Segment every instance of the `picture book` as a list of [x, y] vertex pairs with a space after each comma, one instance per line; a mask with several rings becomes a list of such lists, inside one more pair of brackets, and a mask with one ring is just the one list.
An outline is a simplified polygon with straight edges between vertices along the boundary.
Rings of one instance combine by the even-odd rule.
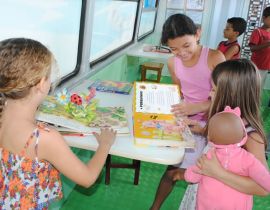
[[113, 93], [124, 94], [128, 95], [130, 92], [133, 86], [132, 83], [126, 82], [115, 81], [105, 80], [97, 80], [88, 87], [90, 88], [94, 88], [98, 91], [105, 92], [109, 92]]
[[180, 147], [194, 147], [194, 143], [193, 136], [188, 126], [185, 124], [183, 119], [176, 119], [171, 112], [171, 105], [180, 103], [181, 101], [179, 89], [177, 85], [166, 84], [162, 84], [139, 82], [134, 83], [133, 111], [134, 134], [135, 144], [138, 145], [165, 146]]
[[118, 134], [128, 134], [129, 132], [127, 116], [124, 107], [98, 107], [98, 100], [90, 97], [92, 89], [89, 95], [69, 94], [68, 95], [67, 91], [63, 91], [55, 96], [48, 96], [40, 106], [36, 118], [37, 120], [52, 124], [56, 126], [60, 132], [67, 133], [74, 133], [76, 132], [84, 134], [91, 134], [100, 130], [100, 128], [104, 128], [108, 127], [116, 130]]

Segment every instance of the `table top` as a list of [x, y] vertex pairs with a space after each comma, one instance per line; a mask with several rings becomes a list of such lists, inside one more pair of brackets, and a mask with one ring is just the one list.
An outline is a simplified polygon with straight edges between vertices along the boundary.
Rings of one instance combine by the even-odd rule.
[[[133, 131], [132, 116], [132, 100], [133, 90], [129, 95], [109, 93], [97, 92], [96, 98], [99, 99], [99, 106], [123, 106], [127, 112], [130, 134], [119, 136], [117, 136], [114, 144], [111, 148], [109, 153], [113, 155], [119, 156], [132, 159], [140, 160], [148, 162], [157, 163], [167, 165], [179, 164], [182, 160], [184, 155], [184, 148], [157, 147], [150, 146], [146, 147], [136, 146], [134, 143]], [[75, 137], [77, 136], [65, 136], [65, 139], [69, 146], [90, 150], [96, 151], [98, 144], [93, 136]], [[87, 88], [91, 83], [90, 81], [86, 81], [81, 85], [75, 89], [78, 91], [85, 92]]]
[[146, 44], [139, 44], [130, 49], [127, 53], [128, 56], [141, 57], [152, 59], [155, 59], [167, 61], [168, 59], [169, 58], [173, 56], [173, 54], [172, 53], [168, 53], [152, 52], [147, 52], [143, 51], [143, 47], [148, 45]]

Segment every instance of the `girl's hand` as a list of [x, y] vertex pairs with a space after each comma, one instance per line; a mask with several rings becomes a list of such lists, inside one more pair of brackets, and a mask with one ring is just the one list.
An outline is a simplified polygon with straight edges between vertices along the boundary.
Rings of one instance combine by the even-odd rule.
[[222, 166], [217, 158], [216, 154], [214, 149], [211, 149], [210, 153], [210, 157], [208, 156], [207, 158], [207, 154], [202, 155], [197, 161], [197, 165], [200, 169], [201, 170], [197, 172], [199, 173], [210, 177], [216, 178], [220, 177], [220, 175], [222, 172], [223, 174], [225, 170]]
[[183, 120], [185, 121], [184, 122], [189, 126], [192, 133], [199, 134], [203, 134], [204, 130], [204, 127], [201, 126], [199, 122], [200, 121], [194, 120], [192, 120], [187, 118]]
[[98, 143], [100, 146], [103, 145], [105, 146], [106, 145], [111, 147], [113, 144], [115, 140], [116, 136], [116, 131], [112, 130], [114, 129], [105, 128], [101, 128], [101, 130], [100, 134], [95, 132], [93, 134], [98, 142]]
[[196, 104], [189, 103], [183, 102], [181, 102], [181, 103], [173, 105], [172, 106], [171, 112], [177, 117], [181, 117], [191, 115], [193, 115], [197, 113]]

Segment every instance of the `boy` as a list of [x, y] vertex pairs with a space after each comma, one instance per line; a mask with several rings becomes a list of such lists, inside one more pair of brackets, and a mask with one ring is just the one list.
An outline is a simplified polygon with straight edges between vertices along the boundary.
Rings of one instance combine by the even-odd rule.
[[263, 16], [262, 18], [263, 22], [262, 26], [254, 30], [251, 35], [249, 44], [252, 54], [251, 59], [257, 66], [260, 71], [262, 88], [264, 85], [268, 71], [270, 70], [270, 7], [266, 7], [263, 12]]
[[240, 58], [240, 45], [238, 44], [237, 37], [238, 37], [245, 32], [247, 24], [245, 20], [243, 18], [239, 17], [234, 17], [229, 19], [228, 18], [226, 26], [224, 30], [224, 38], [228, 39], [225, 41], [220, 42], [217, 49], [221, 51], [224, 55], [226, 59], [227, 60]]

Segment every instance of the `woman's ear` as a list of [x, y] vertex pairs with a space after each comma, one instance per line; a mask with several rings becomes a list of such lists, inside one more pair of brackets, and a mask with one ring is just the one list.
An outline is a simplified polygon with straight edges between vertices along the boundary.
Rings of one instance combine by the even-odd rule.
[[202, 32], [200, 27], [197, 27], [196, 35], [195, 35], [196, 37], [196, 41], [199, 42], [201, 37], [201, 32]]

